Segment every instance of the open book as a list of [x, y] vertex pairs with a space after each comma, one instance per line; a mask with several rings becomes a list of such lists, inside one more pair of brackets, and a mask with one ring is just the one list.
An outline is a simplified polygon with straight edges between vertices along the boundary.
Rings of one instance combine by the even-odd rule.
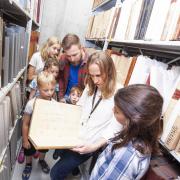
[[73, 105], [56, 102], [45, 100], [40, 99], [36, 99], [34, 106], [34, 110], [32, 116], [30, 128], [29, 133], [29, 138], [31, 142], [32, 142], [36, 149], [65, 149], [74, 147], [82, 143], [82, 141], [79, 136], [80, 128], [81, 107]]

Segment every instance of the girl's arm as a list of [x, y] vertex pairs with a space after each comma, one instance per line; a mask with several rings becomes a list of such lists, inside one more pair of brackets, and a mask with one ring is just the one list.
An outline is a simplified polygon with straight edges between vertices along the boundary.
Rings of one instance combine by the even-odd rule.
[[23, 143], [23, 147], [27, 149], [29, 149], [31, 145], [30, 144], [28, 140], [28, 136], [30, 123], [30, 119], [31, 119], [30, 115], [29, 115], [25, 113], [23, 117], [23, 122], [22, 131]]
[[94, 152], [99, 149], [105, 145], [106, 145], [107, 141], [105, 138], [99, 138], [95, 143], [91, 144], [86, 143], [77, 147], [73, 148], [72, 150], [81, 154], [85, 154]]
[[35, 97], [36, 90], [31, 88], [30, 95], [29, 96], [29, 100]]
[[35, 72], [35, 67], [31, 65], [29, 65], [28, 74], [28, 80], [32, 80], [37, 76]]

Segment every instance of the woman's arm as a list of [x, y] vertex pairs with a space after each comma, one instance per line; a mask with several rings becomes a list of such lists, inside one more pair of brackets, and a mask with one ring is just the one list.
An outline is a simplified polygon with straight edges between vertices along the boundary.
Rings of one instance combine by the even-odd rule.
[[94, 152], [104, 146], [107, 142], [108, 141], [104, 138], [102, 138], [98, 139], [95, 143], [91, 144], [84, 144], [75, 148], [72, 149], [72, 150], [81, 154], [85, 154]]

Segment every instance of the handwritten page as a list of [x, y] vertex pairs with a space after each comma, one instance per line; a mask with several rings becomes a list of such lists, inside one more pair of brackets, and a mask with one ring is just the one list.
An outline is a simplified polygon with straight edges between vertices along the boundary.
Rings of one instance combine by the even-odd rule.
[[56, 102], [49, 101], [40, 99], [37, 99], [35, 103], [34, 111], [32, 116], [29, 134], [29, 138], [31, 142], [32, 142], [36, 149], [65, 149], [74, 147], [80, 144], [81, 144], [82, 141], [79, 136], [80, 126], [81, 108], [82, 107], [73, 105]]

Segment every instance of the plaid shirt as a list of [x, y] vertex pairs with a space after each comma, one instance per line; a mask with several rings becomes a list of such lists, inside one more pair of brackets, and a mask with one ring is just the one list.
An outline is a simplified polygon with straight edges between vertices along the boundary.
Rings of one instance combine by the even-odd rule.
[[[67, 59], [65, 54], [61, 55], [60, 59], [60, 63], [59, 80], [59, 89], [60, 89], [59, 93], [59, 97], [62, 98], [63, 98], [66, 92], [67, 87], [70, 73], [70, 64], [68, 60]], [[85, 87], [84, 81], [87, 73], [87, 69], [86, 64], [88, 59], [88, 55], [86, 51], [84, 49], [85, 53], [85, 59], [82, 59], [81, 62], [80, 68], [78, 72], [78, 86], [80, 86], [83, 90]]]
[[90, 180], [132, 180], [136, 179], [137, 180], [139, 179], [144, 175], [147, 170], [149, 166], [150, 160], [150, 156], [143, 155], [140, 153], [134, 148], [133, 149], [132, 143], [130, 143], [126, 146], [119, 149], [114, 150], [111, 152], [113, 143], [110, 143], [106, 148], [100, 155], [96, 163], [91, 175]]

